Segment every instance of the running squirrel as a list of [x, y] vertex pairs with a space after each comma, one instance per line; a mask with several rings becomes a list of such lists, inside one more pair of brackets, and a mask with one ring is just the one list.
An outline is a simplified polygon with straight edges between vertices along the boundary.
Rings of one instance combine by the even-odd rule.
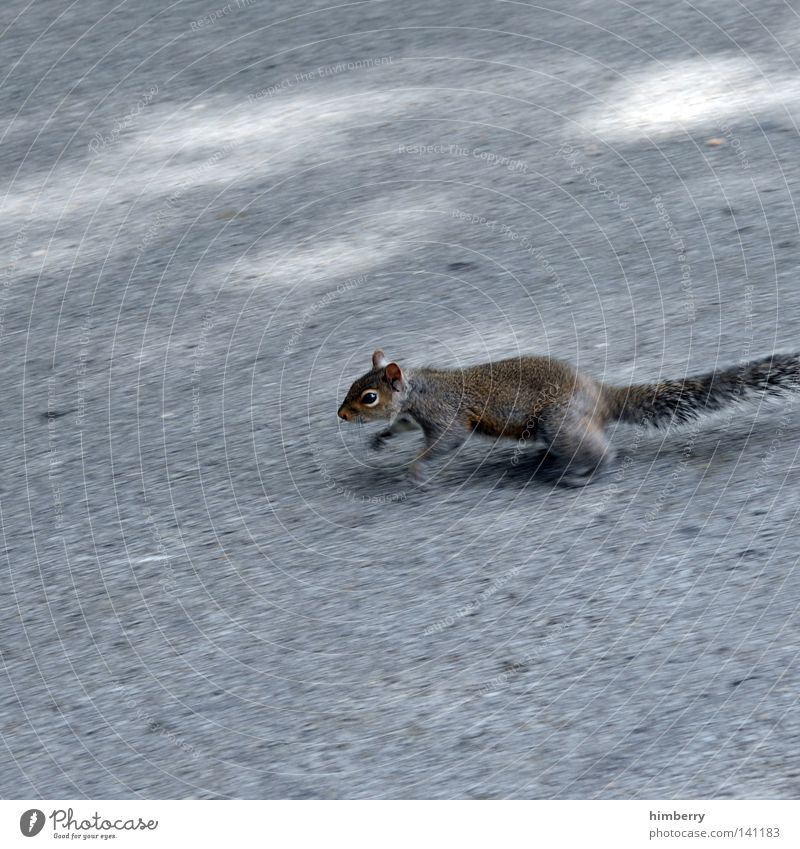
[[371, 447], [380, 450], [393, 435], [418, 427], [424, 432], [424, 446], [411, 467], [411, 478], [421, 485], [433, 462], [460, 447], [470, 433], [543, 443], [545, 450], [539, 472], [567, 486], [584, 486], [615, 454], [604, 431], [608, 425], [617, 422], [665, 427], [673, 423], [683, 423], [737, 402], [782, 395], [800, 389], [800, 354], [777, 354], [699, 376], [624, 387], [609, 386], [562, 361], [545, 357], [520, 357], [453, 370], [429, 368], [405, 370], [376, 349], [372, 358], [372, 369], [353, 383], [337, 413], [342, 420], [363, 422], [389, 420], [389, 426], [372, 437]]

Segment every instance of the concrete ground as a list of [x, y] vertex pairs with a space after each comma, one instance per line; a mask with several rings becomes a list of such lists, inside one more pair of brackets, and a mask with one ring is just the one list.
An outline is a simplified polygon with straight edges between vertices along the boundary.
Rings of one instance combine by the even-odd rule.
[[564, 357], [612, 383], [680, 376], [772, 352], [799, 349], [800, 19], [789, 4], [772, 0], [678, 2], [433, 3], [147, 2], [5, 3], [0, 121], [0, 229], [6, 249], [0, 280], [2, 594], [0, 598], [0, 796], [15, 798], [431, 797], [440, 798], [796, 798], [800, 792], [798, 497], [798, 401], [736, 409], [698, 427], [655, 434], [619, 427], [617, 466], [585, 490], [564, 490], [535, 478], [532, 463], [513, 464], [515, 445], [472, 439], [426, 493], [410, 489], [403, 474], [418, 442], [413, 434], [377, 457], [365, 448], [370, 428], [339, 426], [337, 404], [378, 345], [404, 365], [461, 365], [524, 352]]

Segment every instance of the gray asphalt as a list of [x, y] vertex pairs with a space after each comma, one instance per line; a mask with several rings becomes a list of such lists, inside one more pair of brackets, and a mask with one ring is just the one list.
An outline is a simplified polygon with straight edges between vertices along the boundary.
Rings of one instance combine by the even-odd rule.
[[799, 736], [798, 400], [739, 409], [693, 428], [655, 434], [619, 427], [617, 466], [584, 490], [553, 488], [507, 445], [472, 439], [425, 493], [411, 489], [403, 476], [418, 441], [412, 433], [377, 457], [366, 450], [369, 428], [339, 426], [336, 406], [378, 346], [403, 365], [459, 365], [524, 352], [563, 357], [613, 383], [673, 377], [800, 346], [799, 224], [800, 19], [790, 5], [772, 0], [681, 2], [430, 3], [188, 2], [5, 4], [0, 156], [3, 261], [0, 295], [2, 592], [1, 596], [0, 795], [13, 798], [354, 797], [576, 798], [797, 797]]

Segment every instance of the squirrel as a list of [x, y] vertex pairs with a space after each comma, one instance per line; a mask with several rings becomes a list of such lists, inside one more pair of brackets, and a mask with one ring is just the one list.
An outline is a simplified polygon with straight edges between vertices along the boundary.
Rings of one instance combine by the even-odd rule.
[[425, 368], [403, 370], [377, 349], [372, 356], [372, 369], [353, 383], [337, 412], [340, 420], [362, 422], [389, 420], [389, 426], [372, 437], [371, 447], [380, 450], [393, 435], [419, 427], [424, 435], [424, 446], [410, 468], [412, 480], [422, 485], [433, 462], [460, 447], [471, 433], [543, 443], [545, 451], [539, 468], [542, 475], [566, 486], [582, 486], [590, 482], [597, 472], [613, 460], [614, 452], [604, 430], [614, 422], [662, 427], [675, 423], [681, 424], [732, 404], [765, 396], [773, 397], [800, 390], [800, 354], [778, 354], [693, 377], [622, 387], [608, 385], [562, 361], [540, 356], [524, 356], [452, 370]]

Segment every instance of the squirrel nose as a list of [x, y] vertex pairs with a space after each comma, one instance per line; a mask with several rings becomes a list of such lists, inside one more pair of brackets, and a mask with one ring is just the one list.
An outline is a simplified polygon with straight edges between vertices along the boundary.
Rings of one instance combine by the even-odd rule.
[[342, 420], [347, 421], [349, 420], [349, 416], [347, 412], [342, 408], [340, 408], [338, 412], [338, 415]]

